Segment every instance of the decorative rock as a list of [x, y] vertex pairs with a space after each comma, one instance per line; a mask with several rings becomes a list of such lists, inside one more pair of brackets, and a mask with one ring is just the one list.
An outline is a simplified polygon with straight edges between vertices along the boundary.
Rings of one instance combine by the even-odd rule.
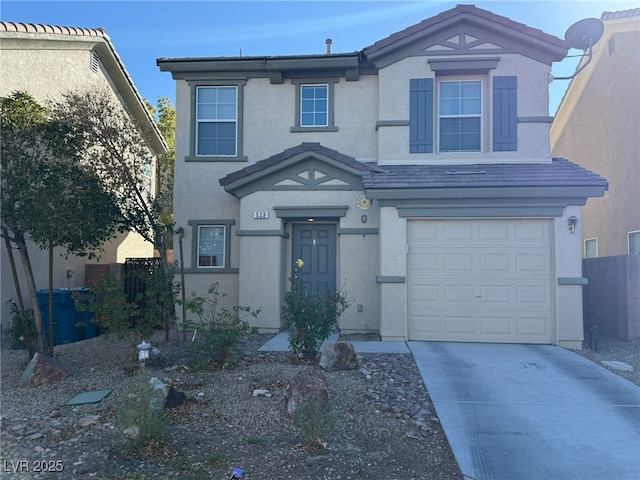
[[328, 371], [351, 370], [357, 368], [357, 363], [356, 354], [353, 345], [349, 342], [338, 342], [336, 343], [325, 343], [322, 345], [320, 362], [319, 363], [322, 368]]
[[306, 368], [298, 373], [290, 382], [284, 391], [284, 395], [287, 401], [287, 412], [290, 418], [294, 418], [300, 409], [309, 403], [318, 401], [328, 405], [329, 397], [328, 387], [325, 374], [320, 370], [316, 368]]
[[49, 385], [58, 383], [66, 379], [69, 375], [59, 360], [37, 353], [36, 353], [22, 375], [20, 382], [20, 386], [28, 385], [32, 386]]
[[149, 381], [149, 383], [152, 389], [157, 392], [161, 393], [161, 394], [164, 399], [168, 395], [169, 389], [169, 387], [156, 377], [152, 377]]
[[139, 428], [136, 424], [124, 430], [123, 431], [124, 434], [129, 437], [133, 438], [137, 438], [139, 435]]
[[100, 418], [98, 415], [89, 415], [82, 417], [78, 422], [79, 426], [86, 427], [92, 424], [97, 423]]
[[182, 392], [177, 390], [173, 387], [170, 387], [167, 394], [165, 404], [165, 409], [170, 409], [175, 408], [181, 405], [186, 402], [187, 396]]
[[255, 397], [265, 397], [269, 398], [272, 396], [269, 390], [263, 389], [256, 389], [252, 392], [252, 396]]

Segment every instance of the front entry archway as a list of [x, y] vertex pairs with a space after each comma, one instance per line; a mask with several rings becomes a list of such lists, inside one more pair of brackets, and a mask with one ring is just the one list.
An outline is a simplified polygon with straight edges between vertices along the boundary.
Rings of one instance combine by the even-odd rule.
[[336, 289], [336, 223], [293, 223], [292, 265], [300, 258], [305, 263], [298, 273], [302, 280], [305, 292], [312, 292], [319, 295]]

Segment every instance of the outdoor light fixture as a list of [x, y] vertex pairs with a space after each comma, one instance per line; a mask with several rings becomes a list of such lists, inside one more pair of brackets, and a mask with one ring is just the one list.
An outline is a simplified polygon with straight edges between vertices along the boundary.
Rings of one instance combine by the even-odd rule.
[[175, 230], [175, 234], [179, 235], [182, 239], [184, 237], [185, 233], [185, 231], [183, 227], [180, 227]]
[[571, 216], [568, 220], [568, 230], [572, 233], [574, 233], [576, 228], [577, 223], [577, 219], [575, 216]]

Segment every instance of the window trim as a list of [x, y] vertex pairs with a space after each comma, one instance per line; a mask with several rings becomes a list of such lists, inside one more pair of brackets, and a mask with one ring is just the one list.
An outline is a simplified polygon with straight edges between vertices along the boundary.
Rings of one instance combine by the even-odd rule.
[[[486, 97], [485, 86], [486, 82], [481, 78], [455, 79], [451, 78], [447, 79], [436, 79], [435, 86], [436, 89], [434, 106], [436, 113], [434, 116], [436, 121], [435, 129], [436, 151], [440, 154], [475, 154], [484, 152], [484, 137], [485, 127], [484, 123], [489, 120], [486, 116], [486, 110], [485, 105]], [[442, 116], [440, 111], [441, 91], [442, 93], [441, 85], [447, 83], [473, 83], [480, 83], [480, 113], [471, 115], [465, 114]], [[478, 150], [442, 150], [441, 145], [441, 120], [444, 118], [480, 118], [480, 130], [479, 135], [480, 145]]]
[[[243, 154], [244, 104], [244, 87], [247, 80], [241, 79], [228, 79], [230, 80], [206, 81], [197, 81], [189, 82], [191, 89], [190, 140], [189, 155], [185, 157], [185, 161], [190, 162], [245, 162], [249, 159]], [[236, 150], [235, 155], [197, 155], [196, 151], [197, 137], [197, 127], [198, 123], [197, 114], [197, 94], [198, 88], [205, 88], [208, 87], [236, 87]]]
[[[292, 79], [291, 84], [295, 86], [295, 110], [294, 125], [290, 129], [290, 133], [313, 132], [337, 132], [339, 128], [335, 126], [335, 118], [334, 114], [335, 110], [335, 84], [340, 82], [338, 77], [317, 77], [315, 78]], [[301, 92], [303, 86], [312, 86], [315, 85], [327, 85], [327, 126], [301, 126], [301, 105], [302, 97]]]
[[[598, 258], [599, 254], [598, 249], [598, 240], [595, 236], [594, 238], [584, 239], [583, 243], [584, 245], [584, 254], [585, 258]], [[591, 242], [589, 241], [594, 241], [595, 243], [595, 256], [588, 256], [587, 246], [587, 242]]]
[[638, 234], [636, 235], [640, 236], [640, 230], [633, 230], [635, 231], [630, 231], [627, 233], [628, 247], [627, 252], [628, 250], [628, 254], [633, 255], [639, 254], [637, 253], [632, 253], [631, 250], [631, 235], [634, 234]]
[[[237, 273], [239, 269], [230, 267], [231, 227], [236, 224], [234, 219], [203, 219], [201, 220], [189, 220], [188, 224], [191, 228], [191, 234], [192, 238], [191, 247], [191, 268], [187, 269], [187, 273], [207, 273], [211, 274], [224, 273]], [[198, 261], [199, 231], [200, 227], [218, 227], [220, 226], [225, 227], [224, 244], [224, 266], [200, 266]]]

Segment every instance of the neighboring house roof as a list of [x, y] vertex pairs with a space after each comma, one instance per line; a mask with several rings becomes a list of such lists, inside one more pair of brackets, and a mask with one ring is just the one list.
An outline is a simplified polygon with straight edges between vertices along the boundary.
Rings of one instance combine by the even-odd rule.
[[44, 39], [54, 41], [65, 41], [77, 38], [90, 39], [95, 39], [94, 49], [108, 72], [124, 102], [132, 115], [142, 122], [147, 123], [150, 128], [150, 134], [148, 139], [149, 145], [157, 155], [166, 152], [168, 148], [153, 118], [147, 109], [144, 101], [135, 86], [126, 68], [105, 30], [101, 28], [86, 28], [0, 21], [0, 38], [27, 38], [31, 36], [38, 39]]
[[607, 180], [563, 158], [554, 158], [551, 163], [494, 164], [480, 165], [389, 165], [379, 166], [374, 170], [367, 170], [363, 172], [364, 187], [368, 189], [402, 189], [497, 187], [547, 187], [551, 186], [568, 187], [586, 187], [607, 188]]
[[626, 10], [622, 11], [610, 12], [603, 12], [601, 15], [601, 20], [605, 21], [609, 20], [613, 20], [623, 18], [627, 18], [636, 16], [640, 16], [640, 8], [636, 8], [634, 9]]

